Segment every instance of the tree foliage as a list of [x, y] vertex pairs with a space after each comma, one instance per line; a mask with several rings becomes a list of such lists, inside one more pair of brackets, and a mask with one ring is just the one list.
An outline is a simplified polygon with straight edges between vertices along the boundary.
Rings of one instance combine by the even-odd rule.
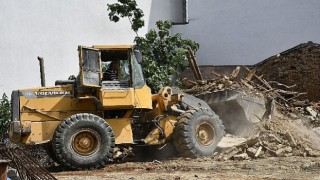
[[8, 98], [5, 93], [4, 93], [1, 100], [0, 98], [0, 134], [2, 135], [6, 133], [8, 133], [7, 132], [11, 118], [11, 104]]
[[[191, 40], [182, 38], [181, 34], [171, 34], [172, 22], [170, 21], [162, 21], [160, 20], [156, 22], [157, 30], [152, 29], [143, 37], [136, 36], [135, 41], [136, 45], [142, 50], [143, 58], [143, 70], [146, 81], [149, 87], [155, 92], [162, 86], [171, 85], [178, 75], [185, 69], [188, 64], [185, 54], [189, 45], [195, 52], [199, 48], [199, 44]], [[131, 27], [136, 33], [144, 24], [142, 10], [138, 8], [135, 0], [118, 0], [119, 3], [112, 4], [108, 4], [109, 18], [111, 21], [118, 22], [120, 18], [128, 17], [131, 23]]]
[[187, 39], [183, 39], [179, 33], [171, 35], [170, 31], [172, 27], [171, 21], [157, 21], [156, 24], [158, 29], [157, 31], [152, 29], [147, 33], [145, 37], [136, 37], [135, 41], [138, 46], [142, 49], [143, 57], [143, 68], [145, 77], [148, 84], [154, 90], [161, 86], [170, 85], [174, 79], [178, 76], [180, 72], [184, 70], [187, 66], [188, 62], [185, 55], [188, 46], [195, 50], [199, 49], [199, 45], [195, 42], [191, 40]]
[[110, 12], [109, 13], [109, 19], [112, 21], [117, 22], [120, 20], [120, 16], [121, 18], [128, 17], [130, 21], [132, 30], [133, 30], [136, 32], [142, 27], [144, 26], [144, 20], [141, 18], [144, 16], [143, 11], [139, 8], [137, 8], [137, 4], [135, 0], [118, 0], [118, 3], [110, 4], [107, 5]]

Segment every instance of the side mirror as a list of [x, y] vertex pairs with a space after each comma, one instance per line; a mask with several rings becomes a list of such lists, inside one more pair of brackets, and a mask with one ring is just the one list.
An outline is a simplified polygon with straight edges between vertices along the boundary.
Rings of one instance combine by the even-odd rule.
[[143, 60], [142, 56], [142, 52], [140, 50], [136, 49], [134, 51], [134, 55], [138, 63], [141, 64]]

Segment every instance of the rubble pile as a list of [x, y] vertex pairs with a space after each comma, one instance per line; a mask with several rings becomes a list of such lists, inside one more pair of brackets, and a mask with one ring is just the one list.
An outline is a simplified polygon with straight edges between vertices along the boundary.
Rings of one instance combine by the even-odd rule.
[[254, 95], [264, 97], [270, 97], [276, 100], [281, 104], [286, 103], [292, 101], [297, 97], [305, 93], [300, 93], [291, 91], [287, 91], [282, 89], [276, 88], [271, 86], [271, 84], [275, 84], [277, 86], [283, 86], [288, 89], [295, 86], [289, 86], [276, 82], [277, 81], [267, 82], [264, 78], [260, 77], [255, 74], [255, 70], [251, 70], [244, 66], [241, 67], [249, 72], [246, 77], [238, 77], [240, 70], [241, 66], [238, 66], [232, 73], [230, 76], [222, 75], [213, 71], [212, 74], [218, 77], [213, 79], [199, 80], [195, 82], [187, 79], [183, 79], [182, 83], [188, 87], [184, 92], [195, 95], [203, 94], [211, 92], [221, 91], [227, 89], [236, 90], [245, 94]]
[[308, 121], [311, 127], [319, 127], [320, 125], [320, 104], [319, 102], [315, 103], [316, 102], [310, 102], [307, 100], [303, 101], [297, 101], [293, 102], [290, 104], [291, 106], [286, 107], [286, 111], [283, 111], [284, 115], [285, 114], [292, 119], [300, 119], [302, 118]]
[[240, 71], [240, 67], [238, 66], [229, 77], [224, 75], [219, 74], [215, 72], [211, 72], [218, 78], [203, 80], [191, 81], [187, 79], [183, 79], [181, 82], [189, 88], [183, 91], [196, 96], [203, 94], [214, 92], [221, 91], [228, 89], [235, 90], [242, 94], [247, 95], [259, 97], [272, 100], [277, 104], [276, 108], [285, 115], [295, 119], [301, 118], [303, 116], [311, 120], [314, 126], [320, 126], [320, 102], [310, 102], [307, 100], [302, 101], [297, 99], [300, 96], [306, 94], [287, 90], [296, 86], [294, 85], [290, 86], [274, 81], [270, 81], [268, 82], [260, 76], [255, 75], [255, 70], [251, 70], [243, 65], [242, 68], [248, 71], [247, 77], [238, 77]]
[[182, 83], [189, 89], [184, 90], [186, 91], [184, 92], [195, 95], [204, 94], [209, 92], [213, 92], [222, 90], [227, 89], [231, 89], [235, 90], [240, 89], [244, 89], [243, 85], [244, 84], [238, 81], [237, 82], [237, 77], [240, 71], [240, 67], [237, 67], [229, 77], [225, 75], [222, 75], [213, 71], [212, 74], [218, 77], [214, 79], [210, 79], [193, 81], [186, 79], [187, 78], [182, 79]]
[[[215, 160], [229, 160], [227, 159], [239, 160], [272, 157], [304, 156], [320, 156], [320, 142], [320, 103], [309, 102], [308, 100], [300, 101], [297, 97], [306, 94], [290, 91], [293, 86], [289, 86], [273, 81], [268, 82], [261, 76], [255, 75], [255, 70], [251, 70], [244, 66], [242, 67], [237, 67], [229, 77], [212, 72], [216, 77], [215, 79], [205, 80], [199, 80], [195, 82], [184, 79], [182, 82], [189, 87], [185, 92], [197, 96], [202, 94], [231, 89], [236, 91], [245, 95], [263, 97], [266, 102], [266, 106], [273, 106], [278, 110], [276, 115], [271, 113], [267, 116], [262, 117], [260, 123], [256, 124], [256, 128], [246, 142], [244, 142], [227, 149], [223, 149], [221, 153], [216, 152], [214, 156]], [[238, 77], [240, 68], [244, 68], [249, 74], [245, 77]], [[266, 107], [267, 111], [271, 107]], [[313, 127], [315, 131], [311, 131]]]
[[314, 132], [309, 130], [306, 126], [302, 124], [298, 124], [285, 117], [281, 118], [277, 118], [267, 119], [258, 125], [254, 131], [253, 135], [244, 142], [227, 149], [223, 149], [221, 153], [215, 153], [214, 159], [219, 160], [227, 160], [231, 159], [236, 160], [240, 160], [261, 158], [272, 157], [287, 157], [291, 156], [316, 157], [320, 156], [320, 143], [319, 136]]

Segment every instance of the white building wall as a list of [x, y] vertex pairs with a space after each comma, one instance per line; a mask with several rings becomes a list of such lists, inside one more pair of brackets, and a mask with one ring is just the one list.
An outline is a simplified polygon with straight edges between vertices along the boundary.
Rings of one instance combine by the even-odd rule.
[[[110, 44], [131, 44], [135, 35], [131, 30], [128, 20], [122, 19], [117, 23], [109, 22], [106, 4], [116, 2], [116, 0], [22, 0], [0, 0], [0, 74], [0, 94], [5, 91], [8, 95], [12, 90], [40, 86], [40, 77], [37, 56], [42, 56], [45, 60], [46, 84], [53, 85], [56, 79], [66, 79], [71, 75], [78, 75], [78, 54], [77, 45]], [[248, 0], [189, 0], [189, 24], [183, 25], [176, 25], [172, 28], [174, 33], [180, 32], [185, 37], [200, 42], [200, 49], [197, 54], [199, 64], [213, 64], [217, 65], [230, 64], [253, 64], [270, 56], [294, 46], [302, 42], [312, 41], [320, 43], [320, 0], [314, 0], [270, 0], [266, 1]], [[182, 0], [137, 0], [139, 7], [144, 11], [146, 25], [138, 34], [142, 36], [150, 29], [155, 27], [155, 22], [160, 19], [164, 20], [170, 19], [176, 22], [182, 18]]]
[[200, 44], [200, 48], [197, 54], [197, 58], [200, 64], [220, 65], [241, 64], [254, 64], [269, 57], [301, 43], [311, 41], [316, 43], [320, 43], [320, 0], [267, 0], [263, 1], [253, 0], [188, 0], [189, 4], [189, 24], [185, 25], [174, 26], [173, 31], [182, 33], [185, 37], [196, 41]]
[[[79, 70], [77, 46], [82, 45], [90, 46], [94, 44], [132, 44], [135, 35], [130, 28], [130, 24], [127, 19], [121, 20], [118, 23], [110, 22], [108, 18], [107, 5], [109, 3], [116, 2], [116, 0], [67, 0], [8, 0], [10, 1], [0, 0], [0, 74], [0, 95], [4, 92], [8, 94], [15, 89], [35, 87], [40, 86], [39, 64], [36, 56], [44, 56], [45, 63], [46, 85], [54, 85], [55, 80], [62, 79], [66, 79], [71, 75], [77, 75]], [[145, 0], [138, 3], [145, 13], [147, 23], [149, 20], [149, 16], [151, 1]], [[148, 28], [148, 22], [140, 33], [144, 35]]]

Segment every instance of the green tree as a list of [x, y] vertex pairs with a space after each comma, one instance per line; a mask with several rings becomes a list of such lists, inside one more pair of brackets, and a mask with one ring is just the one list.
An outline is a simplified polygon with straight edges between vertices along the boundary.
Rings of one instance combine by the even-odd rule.
[[158, 86], [171, 85], [173, 80], [187, 67], [188, 63], [185, 55], [187, 47], [190, 46], [192, 49], [197, 50], [199, 46], [198, 44], [191, 40], [183, 39], [179, 33], [173, 35], [169, 34], [172, 27], [171, 21], [157, 21], [156, 23], [158, 30], [151, 30], [147, 33], [145, 37], [136, 37], [135, 40], [136, 44], [141, 48], [144, 56], [143, 66], [144, 72], [148, 85], [154, 90], [156, 90]]
[[[191, 40], [182, 38], [181, 34], [171, 34], [172, 22], [170, 21], [160, 21], [162, 20], [156, 22], [157, 28], [156, 30], [152, 29], [143, 37], [137, 36], [134, 41], [139, 48], [141, 48], [143, 55], [143, 71], [148, 85], [155, 93], [161, 86], [172, 85], [179, 74], [181, 72], [187, 67], [188, 63], [185, 55], [187, 47], [191, 47], [193, 51], [197, 51], [199, 47], [199, 44]], [[138, 8], [135, 0], [118, 0], [118, 3], [112, 4], [108, 4], [109, 18], [111, 21], [118, 22], [120, 18], [128, 17], [131, 23], [131, 29], [137, 33], [140, 28], [144, 26], [143, 14], [142, 10]]]
[[3, 135], [6, 134], [10, 123], [11, 117], [11, 104], [8, 98], [4, 92], [1, 100], [0, 98], [0, 136], [0, 141], [2, 141]]
[[135, 0], [118, 0], [119, 3], [110, 4], [106, 5], [108, 6], [108, 10], [110, 10], [109, 15], [109, 19], [112, 21], [117, 22], [120, 20], [120, 16], [122, 18], [127, 17], [129, 20], [130, 21], [132, 30], [134, 30], [137, 34], [137, 32], [140, 28], [144, 26], [144, 20], [142, 19], [144, 15], [142, 10], [141, 9], [137, 7], [137, 4]]

